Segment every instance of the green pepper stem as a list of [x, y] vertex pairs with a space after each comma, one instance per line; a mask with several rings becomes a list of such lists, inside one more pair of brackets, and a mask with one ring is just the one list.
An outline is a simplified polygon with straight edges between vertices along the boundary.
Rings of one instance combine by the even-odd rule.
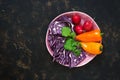
[[102, 45], [101, 47], [100, 45], [100, 51], [104, 50], [103, 49]]
[[105, 34], [101, 32], [100, 35], [103, 36]]

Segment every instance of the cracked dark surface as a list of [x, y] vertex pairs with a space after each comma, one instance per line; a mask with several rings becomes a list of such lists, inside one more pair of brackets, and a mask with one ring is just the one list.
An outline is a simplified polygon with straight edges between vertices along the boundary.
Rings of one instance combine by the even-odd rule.
[[[19, 0], [0, 0], [0, 80], [120, 80], [120, 62], [119, 64], [120, 58], [120, 9], [119, 0], [76, 0], [78, 1], [72, 0]], [[74, 11], [72, 10], [76, 10], [88, 13], [91, 17], [95, 19], [104, 34], [103, 39], [104, 49], [103, 54], [102, 54], [98, 56], [92, 61], [88, 64], [82, 67], [70, 69], [62, 66], [56, 63], [52, 63], [52, 58], [49, 54], [46, 48], [45, 43], [45, 37], [48, 26], [48, 25], [53, 18], [60, 14], [64, 12], [70, 11]]]

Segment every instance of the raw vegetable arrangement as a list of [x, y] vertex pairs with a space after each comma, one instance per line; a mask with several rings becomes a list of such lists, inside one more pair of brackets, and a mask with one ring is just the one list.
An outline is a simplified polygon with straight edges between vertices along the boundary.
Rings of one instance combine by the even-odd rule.
[[58, 18], [53, 22], [49, 25], [48, 34], [48, 39], [47, 37], [48, 44], [50, 48], [53, 53], [53, 61], [55, 61], [65, 66], [72, 67], [70, 68], [75, 67], [86, 58], [86, 54], [93, 55], [97, 55], [102, 53], [103, 46], [101, 42], [102, 42], [102, 37], [103, 33], [98, 29], [94, 28], [93, 22], [89, 19], [84, 19], [78, 14], [73, 14], [71, 15], [67, 15], [61, 16]]

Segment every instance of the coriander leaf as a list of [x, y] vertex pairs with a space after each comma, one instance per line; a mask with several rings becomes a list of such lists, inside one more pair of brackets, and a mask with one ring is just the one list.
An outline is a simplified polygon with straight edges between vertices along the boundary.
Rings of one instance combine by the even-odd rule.
[[80, 49], [76, 49], [75, 51], [74, 49], [74, 53], [77, 57], [78, 56], [81, 54], [81, 50]]
[[81, 47], [80, 41], [79, 43], [77, 40], [77, 46], [80, 47]]
[[64, 49], [69, 50], [67, 51], [71, 51], [77, 56], [79, 56], [81, 52], [81, 50], [79, 49], [77, 49], [77, 47], [79, 44], [80, 43], [71, 38], [69, 38], [67, 39], [66, 40], [64, 44]]
[[62, 36], [66, 37], [70, 36], [71, 30], [69, 27], [63, 27], [62, 30]]
[[72, 51], [73, 53], [76, 49], [76, 47], [74, 46], [72, 46]]
[[72, 45], [73, 46], [77, 46], [77, 42], [73, 42]]
[[72, 48], [73, 39], [69, 38], [65, 41], [64, 47], [66, 50], [70, 50], [71, 52]]
[[71, 32], [70, 36], [73, 38], [75, 38], [76, 35], [75, 32]]
[[80, 46], [80, 42], [74, 40], [74, 39], [76, 35], [74, 31], [73, 33], [69, 27], [63, 27], [62, 30], [62, 36], [67, 37], [65, 42], [64, 45], [64, 49], [69, 50], [67, 51], [71, 51], [77, 56], [79, 56], [81, 52], [81, 50], [76, 48]]

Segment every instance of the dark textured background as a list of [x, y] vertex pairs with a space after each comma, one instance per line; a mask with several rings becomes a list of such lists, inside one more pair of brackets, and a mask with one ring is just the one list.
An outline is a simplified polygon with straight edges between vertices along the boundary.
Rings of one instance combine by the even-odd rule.
[[[0, 80], [120, 80], [120, 26], [120, 0], [0, 0]], [[88, 64], [82, 67], [70, 69], [60, 65], [52, 62], [52, 58], [49, 54], [46, 48], [45, 43], [45, 37], [48, 26], [51, 20], [63, 12], [72, 11], [74, 10], [81, 11], [86, 13], [90, 15], [91, 17], [95, 19], [104, 34], [103, 40], [104, 48], [103, 54], [102, 54], [98, 56]]]

